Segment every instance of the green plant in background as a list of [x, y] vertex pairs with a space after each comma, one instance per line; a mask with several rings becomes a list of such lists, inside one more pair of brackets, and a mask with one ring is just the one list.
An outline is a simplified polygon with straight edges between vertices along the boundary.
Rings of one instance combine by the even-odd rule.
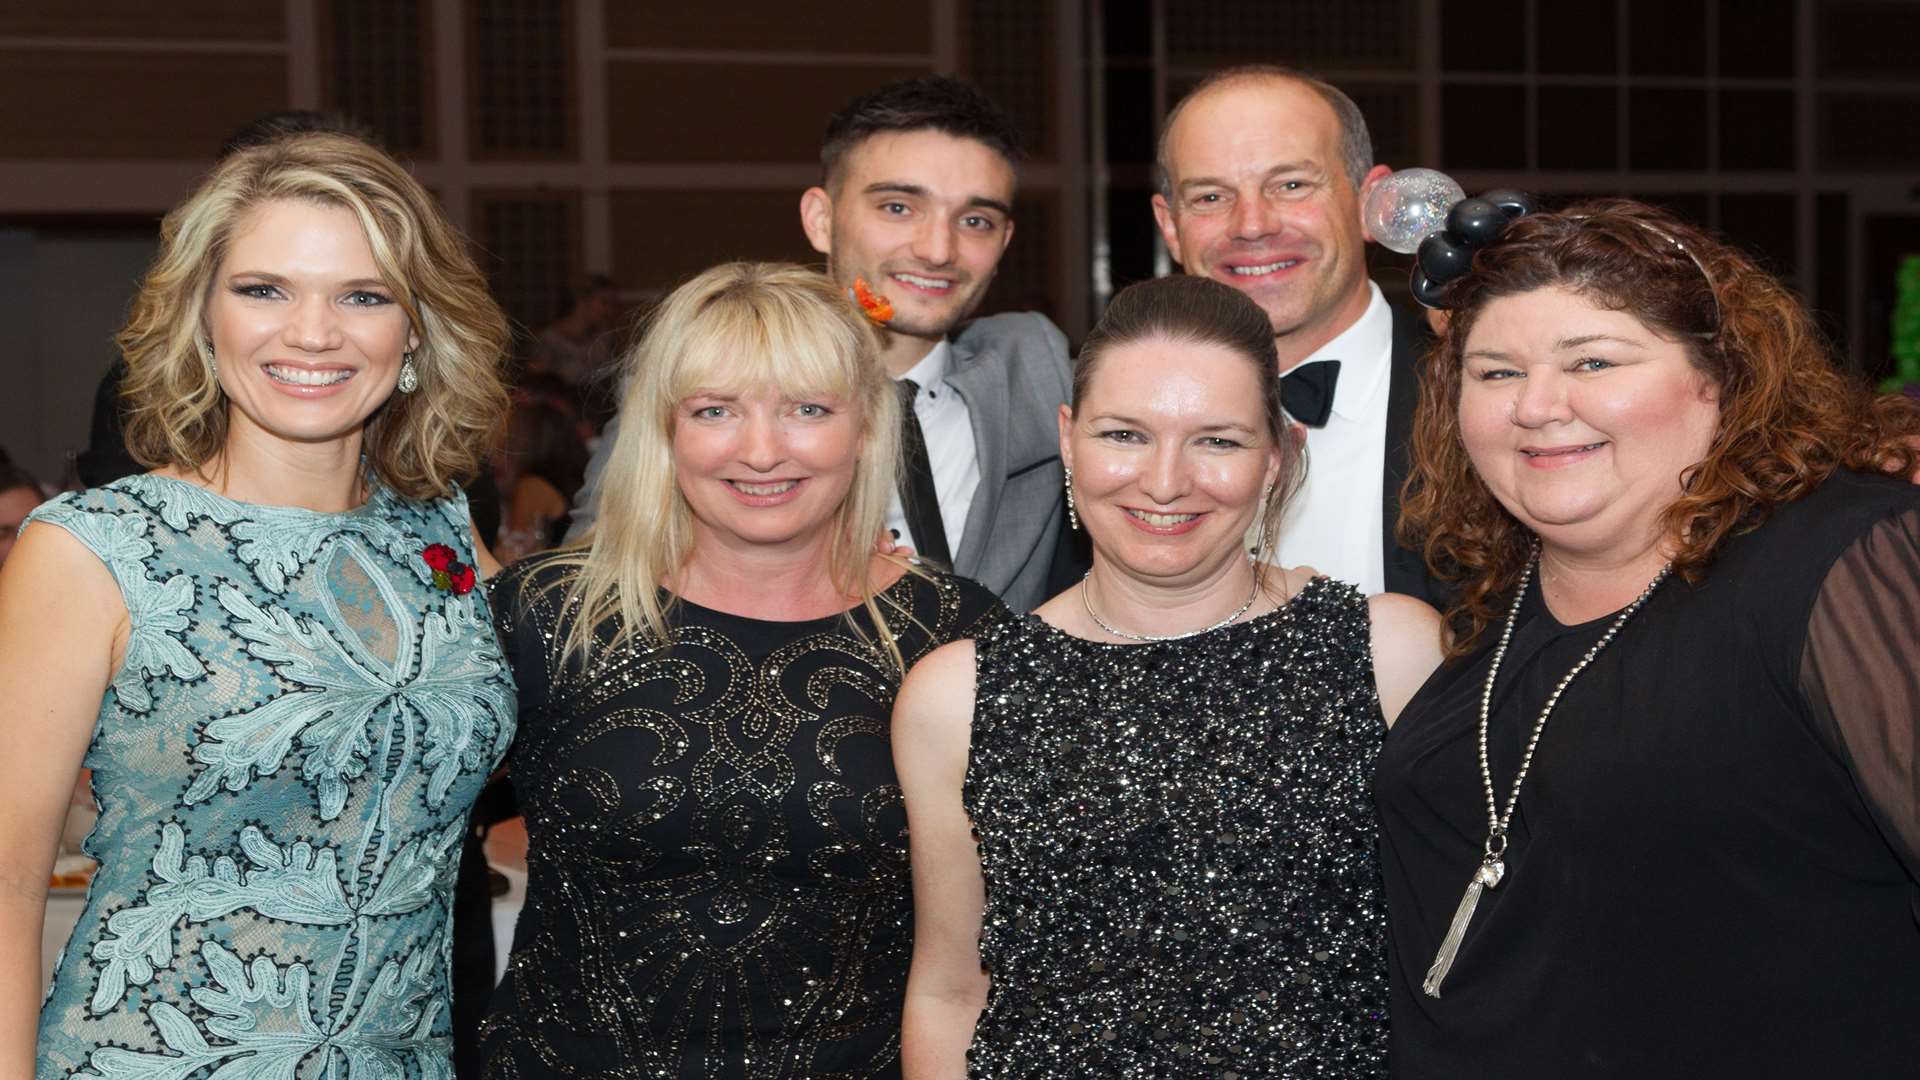
[[1920, 255], [1908, 255], [1902, 261], [1897, 276], [1897, 298], [1892, 317], [1892, 352], [1895, 363], [1894, 373], [1880, 385], [1883, 391], [1895, 392], [1920, 385]]

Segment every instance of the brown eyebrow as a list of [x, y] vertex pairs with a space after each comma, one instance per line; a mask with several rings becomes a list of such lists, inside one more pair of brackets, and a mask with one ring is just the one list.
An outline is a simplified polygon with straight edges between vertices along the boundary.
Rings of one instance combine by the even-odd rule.
[[[1197, 433], [1204, 434], [1231, 430], [1255, 433], [1257, 429], [1232, 421], [1228, 421], [1205, 425], [1196, 429]], [[1109, 421], [1133, 427], [1143, 427], [1148, 426], [1145, 422], [1132, 417], [1117, 414], [1103, 413], [1089, 418], [1087, 422]]]
[[[1289, 173], [1301, 173], [1316, 177], [1323, 175], [1324, 171], [1310, 161], [1298, 161], [1276, 164], [1263, 173], [1261, 179], [1265, 181], [1273, 179], [1278, 175]], [[1180, 191], [1184, 192], [1192, 188], [1209, 186], [1232, 187], [1231, 183], [1222, 178], [1212, 177], [1198, 177], [1181, 180], [1177, 186]]]
[[1638, 341], [1604, 333], [1597, 333], [1564, 338], [1556, 342], [1554, 347], [1555, 351], [1563, 351], [1599, 341], [1606, 341], [1638, 349], [1645, 349], [1645, 345]]
[[[281, 285], [289, 283], [290, 279], [270, 272], [253, 270], [238, 270], [225, 275], [230, 279], [245, 278], [256, 279], [263, 283]], [[371, 287], [383, 289], [392, 288], [383, 279], [373, 278], [362, 278], [339, 283], [342, 288], [363, 289]]]

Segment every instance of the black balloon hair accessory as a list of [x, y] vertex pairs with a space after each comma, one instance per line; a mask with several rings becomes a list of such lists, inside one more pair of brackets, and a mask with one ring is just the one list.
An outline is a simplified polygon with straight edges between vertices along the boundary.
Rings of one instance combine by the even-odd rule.
[[1429, 235], [1420, 243], [1411, 275], [1411, 294], [1423, 307], [1445, 309], [1445, 286], [1471, 272], [1473, 251], [1495, 242], [1510, 222], [1539, 209], [1532, 197], [1517, 191], [1501, 189], [1457, 202], [1448, 213], [1445, 228]]

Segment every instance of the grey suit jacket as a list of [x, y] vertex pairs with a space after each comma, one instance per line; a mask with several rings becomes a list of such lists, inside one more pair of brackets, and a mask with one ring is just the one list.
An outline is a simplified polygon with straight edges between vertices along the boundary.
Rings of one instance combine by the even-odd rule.
[[[1064, 525], [1063, 473], [1058, 451], [1057, 411], [1070, 394], [1070, 368], [1066, 339], [1059, 329], [1037, 312], [991, 315], [965, 323], [953, 338], [948, 380], [968, 405], [981, 474], [952, 570], [987, 586], [1015, 611], [1027, 612], [1049, 597], [1049, 576]], [[606, 427], [574, 504], [567, 541], [579, 540], [595, 520], [599, 476], [617, 433], [618, 417]]]

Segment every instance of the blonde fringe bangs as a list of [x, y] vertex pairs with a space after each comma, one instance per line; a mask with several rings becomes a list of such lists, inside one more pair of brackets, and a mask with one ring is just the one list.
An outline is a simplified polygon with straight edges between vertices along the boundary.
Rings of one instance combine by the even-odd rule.
[[[830, 397], [855, 403], [862, 416], [860, 450], [852, 487], [831, 525], [827, 570], [841, 595], [858, 599], [878, 631], [882, 652], [897, 670], [905, 666], [881, 603], [910, 618], [910, 614], [871, 587], [871, 559], [894, 490], [899, 460], [899, 407], [893, 386], [879, 360], [877, 336], [855, 313], [839, 288], [819, 273], [793, 264], [736, 262], [714, 267], [681, 286], [656, 310], [622, 364], [626, 380], [618, 433], [602, 475], [596, 524], [582, 545], [561, 557], [565, 609], [571, 617], [562, 655], [590, 668], [603, 656], [630, 647], [655, 648], [671, 643], [661, 588], [685, 566], [693, 551], [694, 522], [678, 486], [671, 452], [676, 408], [698, 390], [734, 393], [774, 388], [786, 398]], [[910, 573], [924, 572], [900, 559]]]

